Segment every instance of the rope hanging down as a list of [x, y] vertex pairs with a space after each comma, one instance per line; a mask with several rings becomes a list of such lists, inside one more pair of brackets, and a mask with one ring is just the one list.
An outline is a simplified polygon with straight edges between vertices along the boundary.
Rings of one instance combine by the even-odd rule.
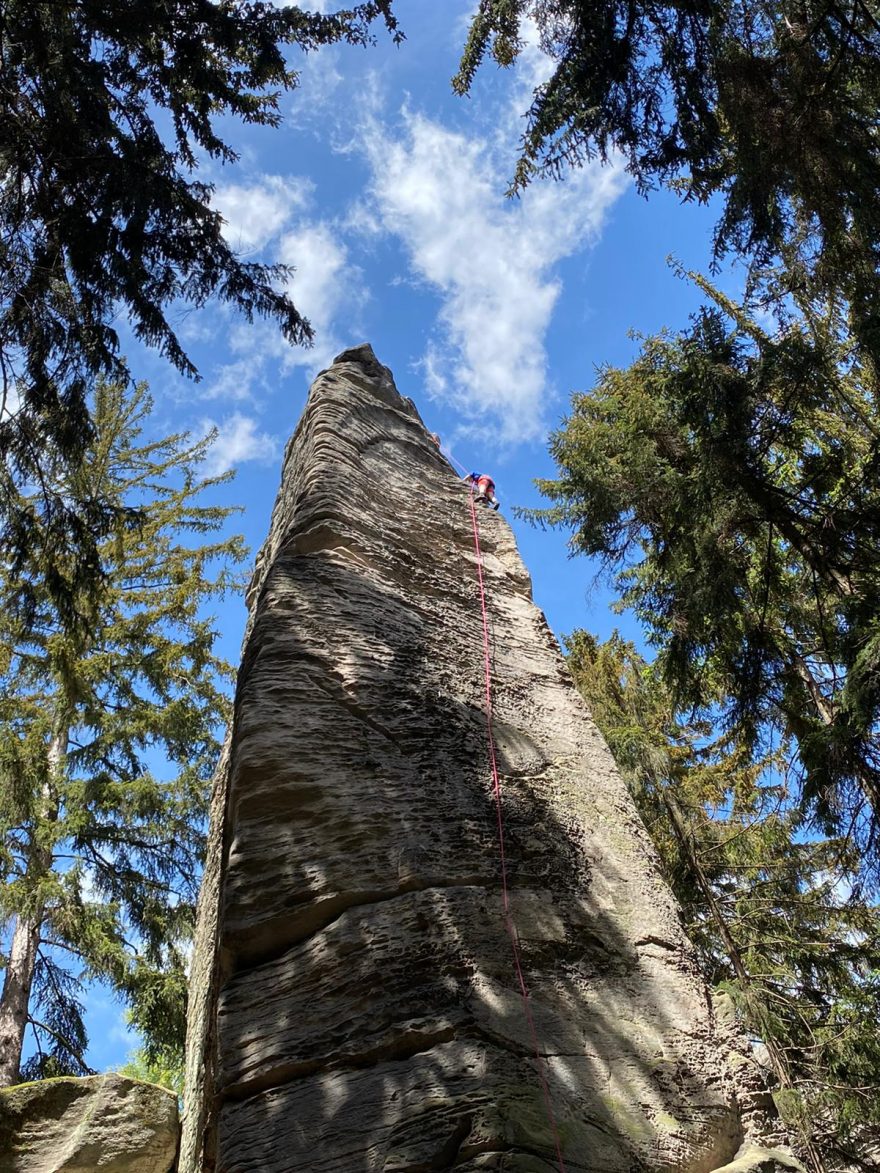
[[492, 678], [488, 616], [482, 557], [479, 535], [479, 526], [475, 504], [475, 487], [472, 483], [469, 499], [474, 541], [482, 621], [487, 733], [496, 815], [501, 868], [503, 919], [511, 944], [517, 981], [534, 1052], [536, 1064], [542, 1087], [548, 1121], [552, 1134], [560, 1173], [566, 1173], [558, 1127], [554, 1113], [527, 987], [523, 971], [518, 937], [511, 913], [507, 872], [501, 789], [493, 731]]

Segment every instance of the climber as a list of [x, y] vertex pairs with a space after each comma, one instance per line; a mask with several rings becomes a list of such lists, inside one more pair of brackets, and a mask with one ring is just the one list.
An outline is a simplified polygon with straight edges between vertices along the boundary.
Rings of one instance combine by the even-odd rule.
[[429, 433], [429, 437], [433, 444], [439, 449], [441, 448], [441, 439], [438, 433], [433, 432]]
[[475, 500], [486, 505], [491, 505], [496, 512], [501, 504], [495, 496], [495, 485], [493, 479], [486, 474], [472, 472], [463, 478], [465, 482], [475, 486]]

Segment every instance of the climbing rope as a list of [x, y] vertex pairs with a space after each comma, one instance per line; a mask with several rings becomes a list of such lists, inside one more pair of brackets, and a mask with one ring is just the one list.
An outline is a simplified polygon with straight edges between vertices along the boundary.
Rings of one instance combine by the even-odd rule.
[[506, 856], [501, 788], [493, 729], [492, 674], [488, 613], [478, 521], [475, 503], [475, 487], [472, 483], [469, 501], [473, 532], [482, 622], [487, 734], [496, 817], [501, 869], [503, 918], [511, 944], [517, 981], [534, 1052], [536, 1064], [542, 1088], [548, 1121], [552, 1134], [560, 1173], [566, 1173], [558, 1127], [554, 1112], [526, 982], [522, 966], [519, 940], [511, 911]]

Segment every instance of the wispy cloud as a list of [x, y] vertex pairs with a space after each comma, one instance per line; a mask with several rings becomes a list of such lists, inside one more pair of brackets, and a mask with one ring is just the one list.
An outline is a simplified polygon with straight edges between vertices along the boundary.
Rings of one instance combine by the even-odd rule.
[[248, 253], [265, 249], [309, 205], [314, 188], [313, 183], [305, 178], [265, 174], [255, 177], [254, 181], [246, 185], [227, 184], [218, 186], [213, 193], [212, 203], [225, 219], [224, 235], [232, 248], [241, 253]]
[[203, 419], [200, 430], [206, 432], [212, 428], [217, 427], [217, 436], [208, 454], [205, 468], [209, 475], [218, 475], [247, 461], [255, 461], [268, 464], [276, 460], [279, 450], [279, 441], [276, 437], [260, 430], [255, 418], [236, 412], [218, 424], [210, 419]]
[[405, 107], [397, 134], [374, 118], [365, 129], [363, 143], [372, 171], [371, 194], [384, 231], [401, 239], [415, 273], [440, 297], [437, 329], [422, 361], [428, 389], [452, 403], [472, 421], [491, 416], [506, 443], [538, 438], [544, 433], [546, 401], [550, 396], [544, 340], [562, 286], [554, 270], [559, 262], [597, 239], [607, 212], [626, 184], [621, 169], [590, 167], [574, 174], [566, 183], [533, 185], [518, 202], [503, 200], [504, 172], [490, 141], [471, 139]]
[[315, 371], [326, 365], [332, 357], [358, 329], [358, 316], [368, 296], [360, 269], [352, 262], [348, 249], [338, 228], [326, 222], [309, 223], [285, 235], [281, 242], [280, 260], [295, 266], [296, 271], [288, 288], [296, 306], [309, 320], [316, 333], [315, 347], [310, 350], [288, 350], [285, 360], [285, 367], [301, 366]]
[[285, 374], [299, 367], [309, 375], [327, 364], [334, 354], [359, 333], [359, 314], [368, 297], [361, 269], [353, 263], [343, 236], [344, 228], [310, 214], [313, 202], [313, 183], [293, 177], [264, 174], [248, 185], [230, 185], [216, 188], [214, 202], [228, 223], [224, 235], [240, 252], [260, 252], [265, 260], [290, 265], [294, 270], [287, 287], [298, 310], [309, 320], [315, 332], [315, 345], [310, 348], [288, 346], [274, 321], [246, 323], [223, 307], [217, 307], [210, 322], [199, 321], [203, 336], [209, 327], [214, 336], [222, 335], [232, 358], [207, 372], [201, 399], [252, 402], [270, 395]]
[[323, 47], [320, 52], [308, 55], [297, 67], [298, 84], [292, 95], [288, 119], [290, 126], [300, 129], [312, 129], [318, 137], [327, 129], [328, 117], [335, 126], [340, 120], [340, 115], [345, 108], [345, 102], [337, 106], [335, 100], [344, 86], [345, 76], [339, 67], [340, 59], [339, 50], [334, 47]]
[[[223, 364], [215, 368], [199, 398], [206, 400], [218, 400], [246, 402], [254, 399], [257, 382], [261, 377], [263, 363], [256, 363], [248, 354], [232, 362]], [[252, 331], [254, 327], [249, 325], [248, 329]], [[276, 329], [272, 334], [278, 334]]]

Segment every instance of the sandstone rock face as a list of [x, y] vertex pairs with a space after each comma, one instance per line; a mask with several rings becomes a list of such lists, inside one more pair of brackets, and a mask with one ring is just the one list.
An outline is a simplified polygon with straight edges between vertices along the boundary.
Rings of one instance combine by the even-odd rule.
[[[288, 447], [269, 538], [257, 562], [230, 744], [218, 777], [193, 981], [182, 1171], [350, 1173], [497, 1169], [551, 1173], [559, 1164], [502, 908], [498, 830], [488, 763], [481, 620], [469, 494], [368, 346], [344, 353], [314, 383], [304, 415]], [[495, 738], [501, 775], [508, 882], [529, 1002], [567, 1171], [711, 1173], [735, 1159], [745, 1132], [713, 1011], [645, 829], [530, 594], [530, 581], [504, 516], [477, 509], [491, 630]]]
[[5, 1173], [169, 1173], [174, 1163], [179, 1138], [177, 1097], [163, 1088], [112, 1074], [91, 1077], [51, 1079], [0, 1090], [0, 1169]]
[[803, 1166], [791, 1156], [789, 1152], [775, 1149], [771, 1150], [756, 1145], [745, 1145], [731, 1162], [714, 1173], [789, 1173], [793, 1170], [803, 1173]]

